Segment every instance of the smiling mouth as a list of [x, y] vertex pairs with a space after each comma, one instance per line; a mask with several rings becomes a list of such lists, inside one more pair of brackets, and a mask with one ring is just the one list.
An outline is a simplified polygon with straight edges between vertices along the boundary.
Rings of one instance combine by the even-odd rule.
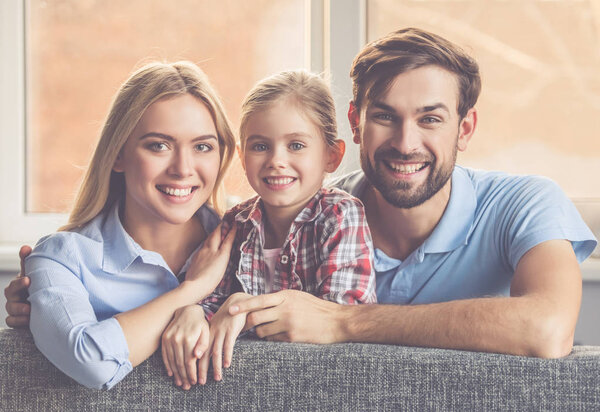
[[276, 186], [287, 185], [293, 182], [298, 179], [291, 177], [266, 177], [261, 180], [267, 184]]
[[396, 163], [392, 161], [384, 160], [383, 161], [387, 168], [388, 168], [395, 173], [402, 174], [413, 174], [418, 172], [424, 169], [429, 166], [430, 162], [414, 163], [407, 164], [405, 163]]
[[193, 186], [185, 188], [175, 188], [167, 186], [163, 186], [157, 185], [156, 188], [163, 193], [169, 195], [169, 196], [180, 197], [184, 197], [189, 195], [198, 188], [197, 186]]

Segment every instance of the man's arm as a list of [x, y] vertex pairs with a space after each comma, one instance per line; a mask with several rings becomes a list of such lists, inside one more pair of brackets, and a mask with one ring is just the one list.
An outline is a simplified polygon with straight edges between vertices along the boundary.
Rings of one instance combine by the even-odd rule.
[[4, 293], [7, 301], [5, 306], [8, 314], [6, 320], [6, 324], [10, 327], [14, 328], [21, 327], [29, 327], [30, 304], [27, 301], [27, 291], [30, 284], [30, 278], [24, 275], [24, 263], [25, 259], [31, 252], [31, 247], [25, 245], [21, 247], [19, 253], [21, 270], [17, 277], [11, 281], [9, 285], [5, 288]]
[[570, 352], [581, 299], [581, 277], [578, 264], [570, 243], [565, 240], [551, 240], [533, 247], [520, 259], [511, 284], [511, 297], [482, 298], [412, 306], [378, 305], [343, 306], [324, 301], [296, 291], [285, 291], [250, 299], [229, 310], [234, 313], [259, 309], [248, 315], [247, 326], [261, 325], [256, 328], [257, 335], [276, 340], [303, 341], [317, 343], [325, 343], [346, 341], [371, 342], [492, 352], [552, 358], [564, 356]]

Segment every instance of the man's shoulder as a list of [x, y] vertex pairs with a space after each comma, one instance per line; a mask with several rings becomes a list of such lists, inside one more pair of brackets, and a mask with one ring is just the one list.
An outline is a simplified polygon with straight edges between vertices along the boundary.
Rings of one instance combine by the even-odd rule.
[[455, 171], [470, 181], [475, 191], [478, 203], [481, 203], [487, 200], [492, 200], [496, 202], [502, 202], [514, 200], [515, 196], [523, 198], [529, 198], [533, 201], [542, 197], [553, 197], [557, 196], [566, 198], [566, 196], [559, 186], [551, 179], [543, 176], [535, 175], [527, 175], [511, 174], [499, 171], [489, 171], [457, 166]]
[[355, 197], [360, 198], [365, 188], [368, 183], [365, 175], [361, 168], [359, 169], [341, 176], [334, 178], [326, 183], [326, 187], [333, 187], [344, 191], [350, 194]]

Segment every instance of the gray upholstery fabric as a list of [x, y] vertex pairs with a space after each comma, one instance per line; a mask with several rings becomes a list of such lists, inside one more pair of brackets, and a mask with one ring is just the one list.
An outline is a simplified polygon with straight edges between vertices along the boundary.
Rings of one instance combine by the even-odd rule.
[[0, 334], [0, 411], [85, 411], [183, 411], [187, 410], [226, 411], [304, 411], [325, 410], [356, 411], [519, 410], [584, 411], [600, 410], [600, 347], [576, 347], [571, 355], [559, 360], [545, 360], [503, 355], [382, 345], [362, 344], [310, 345], [241, 340], [236, 344], [233, 366], [224, 372], [223, 382], [210, 381], [205, 387], [195, 386], [189, 392], [174, 387], [165, 373], [158, 353], [138, 367], [110, 391], [97, 391], [81, 387], [50, 364], [36, 349], [28, 331], [1, 329]]

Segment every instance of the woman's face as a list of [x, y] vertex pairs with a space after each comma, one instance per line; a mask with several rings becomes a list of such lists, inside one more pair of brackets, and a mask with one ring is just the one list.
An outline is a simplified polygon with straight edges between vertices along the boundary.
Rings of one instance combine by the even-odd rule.
[[113, 167], [114, 171], [124, 173], [126, 189], [124, 221], [130, 223], [134, 221], [149, 224], [163, 222], [174, 224], [185, 224], [211, 195], [219, 172], [220, 161], [219, 144], [216, 129], [210, 113], [204, 103], [191, 95], [187, 94], [174, 97], [161, 99], [149, 106], [124, 145]]

